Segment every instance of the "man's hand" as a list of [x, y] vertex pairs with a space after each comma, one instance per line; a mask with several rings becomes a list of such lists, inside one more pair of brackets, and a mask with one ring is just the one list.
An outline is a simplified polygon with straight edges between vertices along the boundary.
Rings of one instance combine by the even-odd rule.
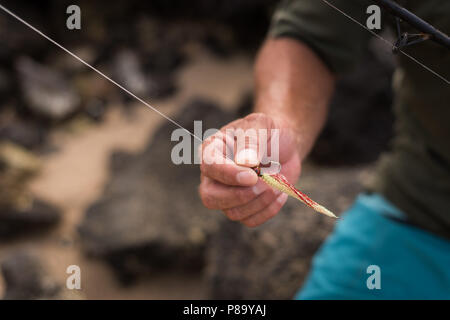
[[296, 182], [300, 173], [301, 163], [312, 147], [326, 119], [328, 104], [334, 89], [334, 76], [320, 58], [308, 47], [297, 40], [285, 38], [267, 40], [260, 51], [255, 66], [255, 109], [256, 113], [235, 121], [224, 127], [220, 132], [203, 143], [202, 148], [201, 182], [199, 190], [201, 198], [206, 207], [221, 210], [232, 220], [240, 221], [249, 227], [258, 226], [277, 214], [288, 197], [275, 191], [260, 180], [251, 168], [259, 164], [261, 155], [258, 139], [250, 139], [249, 143], [242, 146], [226, 135], [226, 129], [242, 129], [267, 130], [267, 146], [270, 147], [271, 129], [279, 129], [279, 160], [282, 166], [281, 172], [292, 183]]
[[[262, 142], [269, 148], [268, 155], [271, 151], [272, 140], [279, 137], [272, 136], [273, 129], [278, 130], [280, 136], [275, 147], [279, 147], [279, 160], [282, 166], [282, 172], [289, 181], [296, 182], [299, 176], [301, 164], [294, 132], [290, 130], [282, 120], [270, 117], [262, 113], [253, 113], [243, 119], [239, 119], [222, 128], [219, 133], [207, 139], [202, 146], [201, 183], [199, 189], [200, 196], [206, 208], [222, 210], [229, 219], [241, 222], [249, 227], [258, 226], [276, 215], [285, 203], [287, 199], [287, 195], [273, 189], [258, 178], [256, 174], [251, 168], [260, 164], [263, 147], [258, 143]], [[232, 133], [239, 129], [246, 130], [252, 128], [257, 136], [245, 144], [235, 143], [234, 138], [226, 133]], [[263, 129], [267, 132], [266, 141], [261, 141], [259, 134], [259, 129]], [[232, 159], [226, 157], [231, 155]]]

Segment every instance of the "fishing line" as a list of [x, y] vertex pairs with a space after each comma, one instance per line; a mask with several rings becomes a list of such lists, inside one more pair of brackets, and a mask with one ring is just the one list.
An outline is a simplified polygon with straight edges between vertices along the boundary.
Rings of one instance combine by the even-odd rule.
[[196, 139], [202, 142], [202, 139], [198, 137], [194, 134], [182, 126], [177, 122], [166, 115], [142, 99], [126, 88], [115, 81], [93, 66], [82, 59], [48, 36], [33, 26], [29, 23], [18, 16], [11, 11], [0, 4], [0, 9], [13, 17], [52, 43], [67, 53], [86, 66], [97, 73], [110, 82], [121, 89], [128, 94], [170, 122], [188, 133]]
[[[366, 27], [366, 26], [352, 17], [348, 14], [326, 0], [320, 0], [323, 2], [346, 17], [366, 30], [379, 39], [388, 44], [392, 47], [395, 47], [395, 45], [381, 36], [375, 32]], [[401, 53], [433, 74], [448, 84], [450, 84], [450, 81], [433, 70], [412, 56], [398, 48], [397, 48], [400, 53]]]
[[[0, 9], [2, 10], [40, 35], [83, 64], [134, 98], [173, 124], [185, 131], [196, 139], [202, 142], [202, 139], [197, 136], [163, 113], [123, 86], [103, 73], [99, 70], [66, 48], [20, 17], [2, 5], [0, 3]], [[368, 28], [358, 21], [327, 1], [328, 0], [321, 0], [326, 4], [371, 33], [373, 35], [393, 47], [393, 44]], [[450, 81], [443, 77], [410, 55], [401, 50], [398, 50], [404, 55], [447, 83], [450, 84]]]

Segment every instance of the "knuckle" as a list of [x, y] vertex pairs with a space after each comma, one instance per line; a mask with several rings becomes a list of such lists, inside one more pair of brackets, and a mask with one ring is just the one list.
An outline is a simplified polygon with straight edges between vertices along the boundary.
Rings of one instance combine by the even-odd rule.
[[231, 209], [224, 210], [225, 215], [231, 220], [234, 221], [239, 221], [241, 216], [240, 212], [236, 209], [233, 208]]
[[250, 219], [243, 222], [243, 223], [246, 227], [250, 228], [254, 228], [260, 225], [256, 219]]
[[249, 191], [248, 189], [237, 189], [235, 195], [236, 197], [241, 204], [243, 204], [249, 202], [251, 199], [252, 201], [252, 195]]
[[213, 209], [212, 208], [209, 201], [206, 197], [201, 195], [201, 198], [200, 196], [203, 205], [207, 208], [209, 209]]
[[264, 207], [268, 206], [273, 203], [273, 202], [275, 199], [275, 193], [274, 195], [273, 191], [269, 190], [270, 191], [265, 192], [261, 198], [261, 201], [264, 206]]
[[281, 209], [281, 205], [277, 203], [278, 204], [269, 207], [268, 210], [267, 215], [270, 219], [271, 218], [277, 215], [277, 214], [280, 210]]
[[208, 166], [203, 160], [202, 163], [200, 165], [200, 170], [201, 174], [205, 176], [209, 176], [208, 173]]
[[203, 181], [201, 181], [198, 187], [198, 193], [201, 195], [199, 196], [203, 196], [203, 195], [208, 193], [208, 188], [207, 183], [204, 179]]
[[209, 209], [215, 209], [215, 201], [214, 197], [213, 197], [207, 192], [201, 192], [200, 195], [200, 197], [204, 206]]
[[265, 118], [265, 114], [261, 113], [257, 113], [259, 112], [256, 113], [252, 113], [246, 116], [244, 119], [248, 121], [255, 121]]
[[215, 173], [217, 173], [220, 180], [221, 181], [226, 184], [231, 184], [230, 178], [229, 177], [224, 170], [219, 170]]
[[229, 207], [229, 203], [228, 199], [224, 198], [215, 198], [216, 206], [219, 209], [225, 209]]

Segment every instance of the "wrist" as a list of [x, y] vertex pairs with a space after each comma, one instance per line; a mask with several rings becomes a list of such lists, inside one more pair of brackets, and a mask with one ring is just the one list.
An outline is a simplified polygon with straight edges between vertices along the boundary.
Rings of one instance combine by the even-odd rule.
[[288, 145], [290, 150], [298, 155], [298, 159], [301, 161], [306, 157], [308, 151], [305, 148], [305, 141], [304, 135], [301, 130], [299, 124], [295, 122], [295, 118], [290, 118], [284, 114], [280, 113], [281, 114], [270, 114], [264, 113], [273, 121], [274, 128], [279, 129], [280, 140]]

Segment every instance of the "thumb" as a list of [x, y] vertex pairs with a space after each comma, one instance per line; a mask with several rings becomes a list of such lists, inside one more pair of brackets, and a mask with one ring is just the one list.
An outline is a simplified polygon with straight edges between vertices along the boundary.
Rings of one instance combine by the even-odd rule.
[[240, 129], [235, 130], [235, 137], [236, 141], [235, 146], [235, 163], [242, 166], [250, 167], [254, 167], [260, 164], [261, 158], [261, 151], [259, 147], [257, 131], [252, 128], [246, 130]]

